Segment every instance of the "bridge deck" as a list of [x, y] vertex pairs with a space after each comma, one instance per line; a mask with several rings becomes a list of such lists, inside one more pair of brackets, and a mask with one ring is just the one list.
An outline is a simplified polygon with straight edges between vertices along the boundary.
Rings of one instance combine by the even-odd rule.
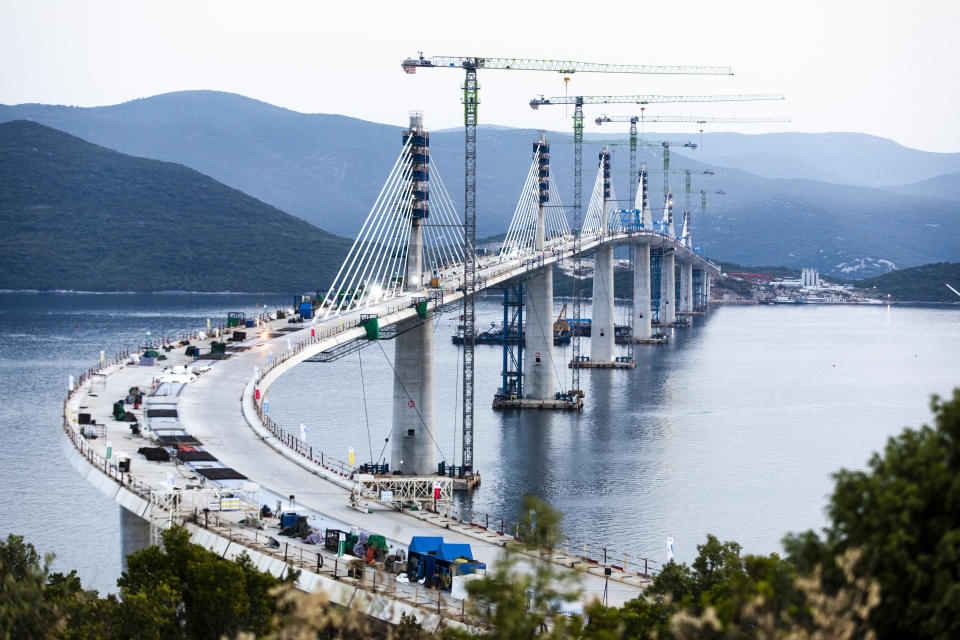
[[[179, 426], [202, 443], [202, 447], [221, 462], [262, 486], [265, 495], [274, 498], [296, 495], [296, 511], [313, 513], [312, 524], [340, 528], [352, 526], [386, 535], [394, 547], [405, 547], [411, 537], [418, 535], [441, 535], [450, 541], [470, 543], [477, 558], [492, 567], [507, 537], [461, 524], [436, 514], [422, 513], [413, 515], [374, 505], [371, 514], [361, 514], [347, 507], [348, 490], [280, 454], [246, 422], [241, 400], [252, 378], [254, 366], [266, 367], [271, 349], [279, 351], [287, 337], [296, 342], [309, 336], [310, 327], [271, 341], [251, 340], [252, 348], [215, 363], [193, 383], [185, 385], [178, 396], [150, 398], [165, 408], [175, 407]], [[106, 370], [106, 388], [91, 396], [88, 387], [73, 397], [69, 407], [75, 419], [80, 411], [91, 413], [95, 422], [105, 425], [105, 436], [86, 442], [103, 456], [109, 439], [115, 451], [131, 455], [131, 477], [156, 491], [164, 488], [168, 473], [173, 473], [176, 487], [203, 482], [198, 475], [181, 465], [149, 462], [136, 451], [142, 446], [152, 446], [148, 440], [131, 434], [128, 423], [112, 421], [112, 402], [124, 396], [133, 385], [149, 391], [160, 367], [126, 365]], [[258, 533], [235, 524], [245, 514], [224, 512], [220, 535], [246, 536], [249, 546], [264, 545], [268, 535], [278, 536], [274, 528]], [[643, 586], [639, 579], [615, 572], [608, 589], [608, 602], [619, 604], [637, 596]], [[308, 566], [320, 552], [329, 571], [336, 558], [319, 547], [280, 537], [291, 558], [306, 557]], [[603, 577], [583, 570], [583, 601], [602, 596], [604, 585]], [[190, 364], [194, 360], [183, 355], [183, 347], [169, 353], [164, 365]], [[321, 331], [336, 326], [339, 320], [333, 319], [310, 326]], [[399, 586], [401, 597], [412, 598], [406, 591], [419, 589]], [[558, 557], [556, 562], [577, 563], [579, 559]], [[144, 408], [138, 412], [141, 426], [145, 424]], [[344, 330], [338, 338], [362, 329]], [[274, 500], [263, 497], [263, 502], [272, 505]], [[105, 474], [98, 482], [109, 481]], [[339, 577], [345, 571], [341, 563]]]

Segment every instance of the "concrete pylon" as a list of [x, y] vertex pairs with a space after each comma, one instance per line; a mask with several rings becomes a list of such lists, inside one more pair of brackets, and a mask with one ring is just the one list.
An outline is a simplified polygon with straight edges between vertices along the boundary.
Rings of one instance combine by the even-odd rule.
[[[542, 273], [530, 279], [526, 285], [527, 303], [527, 327], [525, 331], [526, 350], [524, 391], [534, 398], [543, 400], [553, 398], [555, 393], [556, 368], [554, 362], [553, 321], [553, 265], [545, 267]], [[546, 246], [546, 208], [549, 197], [549, 149], [545, 134], [541, 133], [538, 141], [533, 144], [533, 151], [540, 154], [538, 173], [538, 199], [539, 203], [534, 240], [535, 250], [542, 255]]]
[[[593, 296], [591, 326], [591, 360], [598, 362], [610, 362], [614, 361], [615, 339], [614, 312], [614, 273], [613, 246], [606, 244], [596, 249], [593, 279]], [[609, 226], [610, 197], [611, 191], [610, 172], [611, 154], [606, 147], [599, 155], [604, 171], [604, 199], [602, 204], [601, 223], [602, 234], [606, 236]]]
[[646, 339], [651, 337], [651, 303], [650, 280], [650, 245], [645, 242], [639, 242], [631, 246], [633, 267], [633, 300], [632, 335], [634, 339]]
[[710, 298], [710, 288], [711, 276], [708, 270], [704, 270], [703, 286], [704, 288], [703, 295], [704, 305], [705, 309], [709, 304]]
[[660, 322], [663, 327], [671, 326], [675, 323], [676, 315], [675, 255], [672, 249], [665, 251], [661, 261], [661, 281], [660, 304]]
[[[431, 322], [416, 318], [398, 327], [399, 334], [395, 340], [393, 407], [393, 419], [391, 441], [391, 471], [408, 475], [429, 475], [436, 472], [436, 447], [433, 436], [434, 428], [433, 334]], [[422, 291], [423, 255], [422, 224], [429, 216], [429, 173], [429, 152], [428, 135], [422, 128], [422, 115], [411, 115], [409, 131], [404, 132], [405, 137], [412, 137], [410, 159], [411, 191], [414, 195], [404, 283], [405, 291]]]
[[679, 271], [680, 273], [680, 295], [676, 311], [688, 313], [693, 311], [693, 267], [692, 263], [681, 263]]
[[417, 319], [399, 327], [400, 334], [395, 340], [393, 407], [393, 424], [391, 440], [391, 471], [411, 475], [429, 475], [436, 472], [436, 448], [433, 437], [434, 428], [433, 333], [431, 323]]
[[591, 361], [608, 362], [613, 361], [615, 344], [614, 309], [614, 298], [613, 247], [605, 244], [596, 250], [593, 280], [593, 296], [591, 326]]

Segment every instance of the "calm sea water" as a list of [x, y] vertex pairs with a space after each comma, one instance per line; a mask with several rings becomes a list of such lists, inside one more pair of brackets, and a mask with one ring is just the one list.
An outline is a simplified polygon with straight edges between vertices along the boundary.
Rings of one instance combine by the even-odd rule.
[[[785, 533], [823, 525], [831, 473], [841, 467], [863, 467], [871, 452], [880, 449], [888, 436], [929, 421], [929, 394], [945, 394], [960, 383], [960, 309], [948, 307], [718, 307], [687, 330], [675, 330], [670, 346], [637, 346], [637, 370], [583, 372], [586, 408], [581, 414], [493, 412], [489, 403], [499, 384], [500, 348], [478, 346], [475, 460], [484, 484], [466, 503], [483, 512], [515, 515], [524, 492], [541, 495], [564, 513], [567, 534], [662, 561], [665, 537], [674, 536], [679, 560], [690, 560], [708, 532], [741, 542], [748, 552], [774, 552]], [[207, 295], [78, 295], [0, 294], [0, 391], [3, 395], [0, 458], [0, 535], [22, 533], [41, 550], [57, 554], [54, 569], [78, 568], [86, 585], [111, 592], [121, 568], [119, 508], [92, 487], [64, 460], [59, 411], [68, 376], [95, 363], [101, 348], [109, 353], [138, 343], [149, 329], [154, 335], [202, 326], [208, 316], [217, 322], [233, 309], [252, 312], [256, 305], [287, 303], [286, 297]], [[392, 343], [372, 344], [358, 354], [334, 363], [299, 365], [271, 388], [271, 412], [295, 432], [303, 421], [311, 443], [341, 458], [353, 446], [360, 461], [390, 455], [383, 450], [390, 427]], [[438, 460], [460, 461], [458, 351], [450, 342], [456, 316], [444, 316], [435, 321]], [[477, 305], [484, 322], [500, 318], [495, 298]], [[570, 372], [558, 369], [558, 381]]]

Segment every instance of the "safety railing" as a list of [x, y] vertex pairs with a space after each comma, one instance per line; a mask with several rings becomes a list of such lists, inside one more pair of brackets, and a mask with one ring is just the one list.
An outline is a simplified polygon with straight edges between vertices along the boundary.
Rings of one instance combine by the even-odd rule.
[[212, 521], [197, 514], [193, 518], [198, 526], [214, 532], [232, 542], [282, 561], [292, 567], [326, 577], [363, 590], [368, 593], [387, 596], [391, 599], [409, 604], [422, 610], [470, 624], [464, 602], [440, 590], [427, 588], [417, 583], [398, 583], [394, 573], [368, 564], [362, 559], [348, 555], [339, 556], [320, 547], [309, 549], [302, 543], [298, 544], [280, 540], [255, 528], [222, 519], [217, 512]]
[[[609, 567], [625, 573], [633, 574], [647, 580], [660, 571], [662, 563], [637, 554], [616, 550], [611, 547], [576, 539], [568, 536], [563, 536], [562, 543], [550, 551], [565, 555], [599, 567]], [[528, 525], [520, 522], [462, 507], [451, 506], [438, 513], [460, 525], [511, 537], [518, 542], [522, 542], [531, 534]]]

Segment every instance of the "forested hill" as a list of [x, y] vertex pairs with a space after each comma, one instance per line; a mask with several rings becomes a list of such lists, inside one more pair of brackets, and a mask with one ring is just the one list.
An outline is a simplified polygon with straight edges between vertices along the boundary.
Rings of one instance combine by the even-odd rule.
[[159, 291], [166, 290], [276, 292], [312, 291], [329, 284], [350, 243], [182, 165], [130, 156], [100, 147], [58, 130], [23, 120], [0, 124], [0, 217], [5, 232], [0, 236], [0, 289], [61, 289], [103, 291]]
[[960, 290], [960, 263], [951, 263], [943, 262], [894, 271], [877, 277], [856, 281], [855, 285], [860, 288], [872, 290], [876, 293], [890, 296], [893, 300], [902, 302], [917, 301], [960, 303], [960, 298], [943, 283], [948, 283], [956, 289]]

